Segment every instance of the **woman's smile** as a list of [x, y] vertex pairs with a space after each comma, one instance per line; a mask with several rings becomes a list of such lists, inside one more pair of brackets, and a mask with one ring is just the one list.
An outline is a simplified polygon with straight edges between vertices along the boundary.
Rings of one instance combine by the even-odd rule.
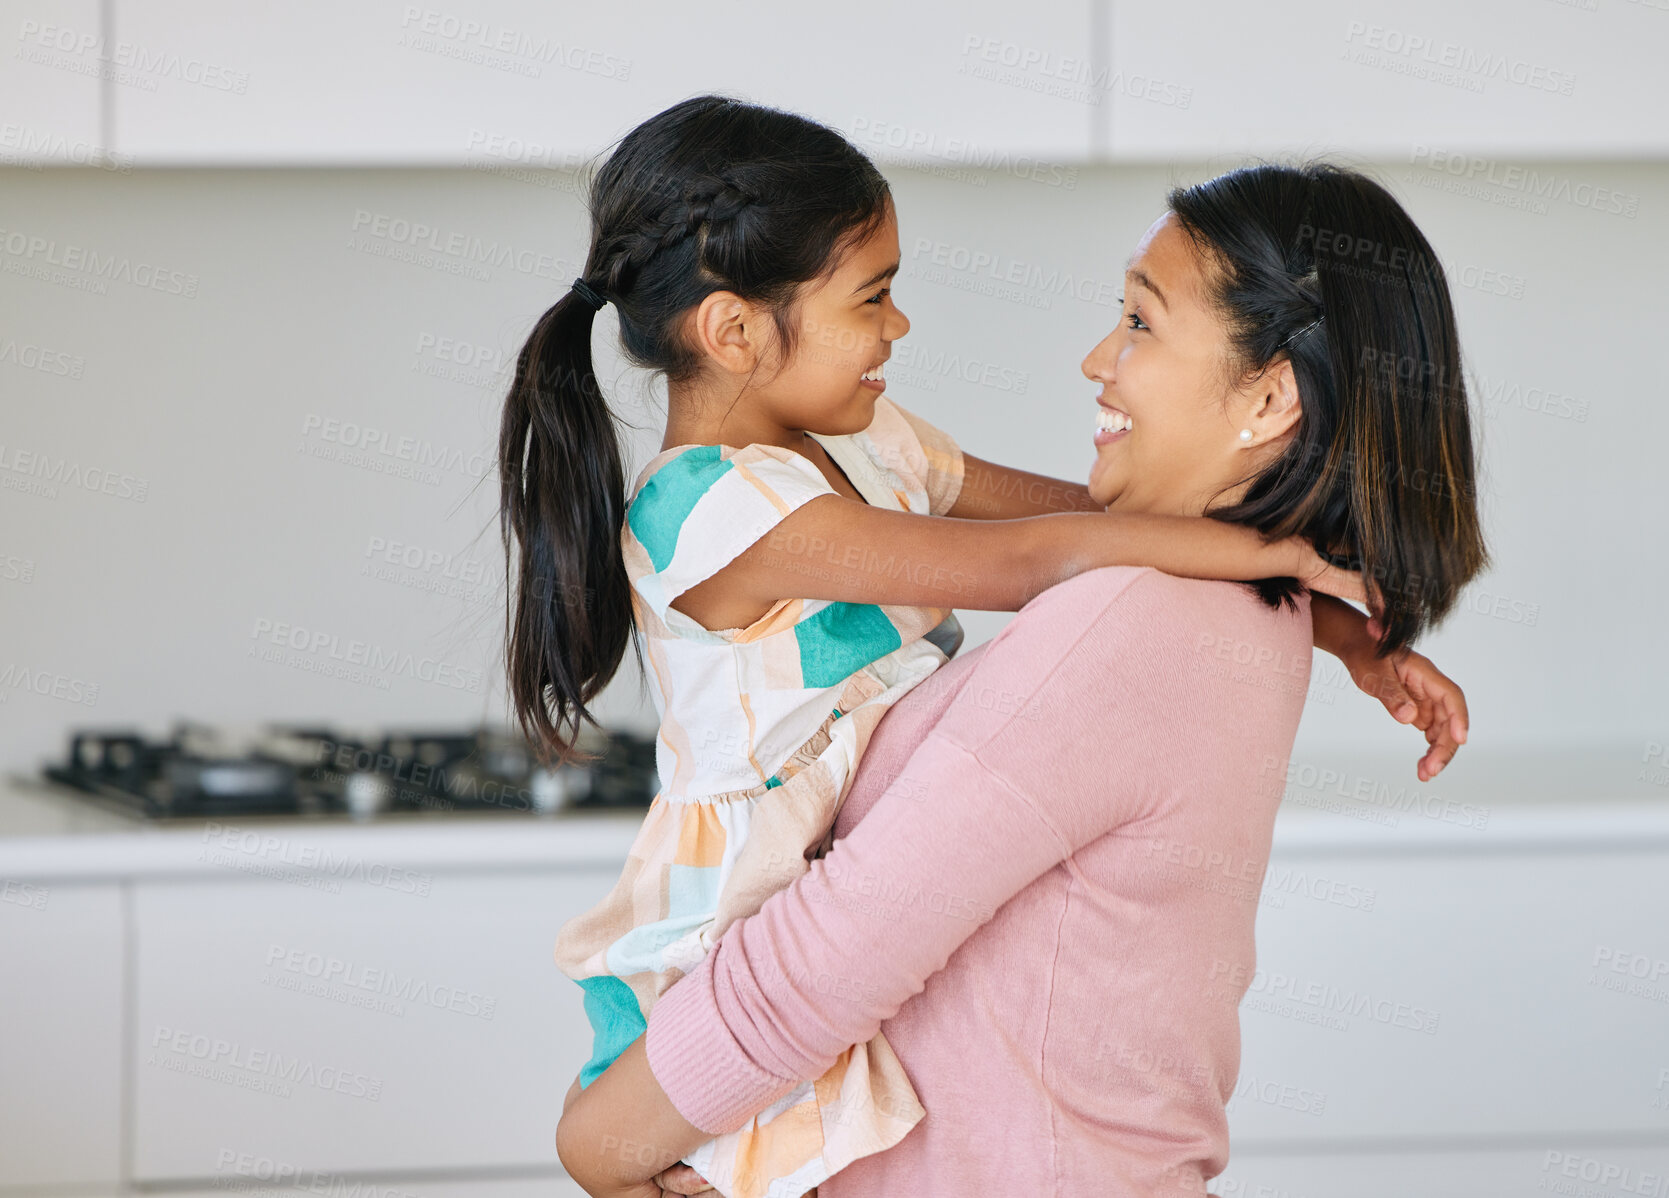
[[1123, 439], [1133, 429], [1133, 421], [1129, 414], [1098, 399], [1098, 406], [1094, 442], [1099, 447]]

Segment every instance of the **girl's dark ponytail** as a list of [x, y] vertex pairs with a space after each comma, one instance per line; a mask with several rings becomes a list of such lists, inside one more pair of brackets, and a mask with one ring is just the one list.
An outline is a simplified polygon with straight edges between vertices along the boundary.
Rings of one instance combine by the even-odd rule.
[[619, 435], [594, 373], [590, 338], [597, 308], [578, 290], [571, 290], [542, 315], [520, 353], [504, 411], [500, 434], [501, 528], [508, 562], [516, 562], [516, 582], [505, 644], [510, 698], [523, 732], [542, 749], [572, 759], [581, 721], [598, 723], [586, 706], [615, 675], [634, 627], [620, 537], [625, 502], [625, 484]]
[[618, 314], [621, 345], [630, 361], [680, 384], [698, 375], [702, 359], [681, 334], [682, 317], [710, 294], [723, 289], [770, 310], [784, 349], [791, 349], [797, 329], [791, 315], [799, 286], [826, 271], [841, 246], [883, 223], [890, 209], [889, 189], [870, 161], [835, 131], [801, 116], [724, 97], [700, 96], [675, 105], [631, 130], [597, 172], [587, 197], [593, 232], [581, 280], [540, 318], [519, 356], [500, 431], [501, 525], [508, 563], [517, 565], [505, 642], [510, 697], [519, 725], [541, 749], [572, 760], [581, 721], [598, 724], [587, 706], [615, 675], [630, 639], [642, 658], [621, 542], [627, 497], [619, 436], [594, 374], [590, 342], [596, 308], [606, 300]]

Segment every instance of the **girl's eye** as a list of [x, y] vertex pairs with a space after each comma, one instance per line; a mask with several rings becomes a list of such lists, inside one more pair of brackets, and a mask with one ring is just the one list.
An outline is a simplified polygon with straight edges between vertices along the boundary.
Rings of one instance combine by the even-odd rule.
[[[1136, 312], [1133, 311], [1124, 315], [1124, 319], [1129, 322], [1129, 326], [1132, 331], [1137, 331], [1144, 330], [1149, 328]], [[1124, 296], [1118, 296], [1118, 300], [1122, 308], [1124, 301]]]
[[890, 288], [883, 288], [875, 295], [866, 300], [865, 303], [875, 304], [879, 304], [883, 298], [890, 294]]

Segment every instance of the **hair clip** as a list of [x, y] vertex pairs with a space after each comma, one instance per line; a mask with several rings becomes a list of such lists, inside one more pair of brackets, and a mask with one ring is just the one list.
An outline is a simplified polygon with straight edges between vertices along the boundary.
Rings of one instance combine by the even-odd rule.
[[1283, 340], [1281, 346], [1289, 345], [1293, 341], [1315, 328], [1319, 325], [1324, 318], [1325, 314], [1323, 314], [1307, 325], [1293, 333]]

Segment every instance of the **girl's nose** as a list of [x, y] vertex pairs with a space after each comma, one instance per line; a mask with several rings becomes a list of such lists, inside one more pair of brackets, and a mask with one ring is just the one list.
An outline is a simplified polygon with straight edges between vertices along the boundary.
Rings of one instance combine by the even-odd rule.
[[911, 326], [909, 318], [894, 304], [883, 328], [883, 338], [890, 342], [901, 338], [908, 333]]

